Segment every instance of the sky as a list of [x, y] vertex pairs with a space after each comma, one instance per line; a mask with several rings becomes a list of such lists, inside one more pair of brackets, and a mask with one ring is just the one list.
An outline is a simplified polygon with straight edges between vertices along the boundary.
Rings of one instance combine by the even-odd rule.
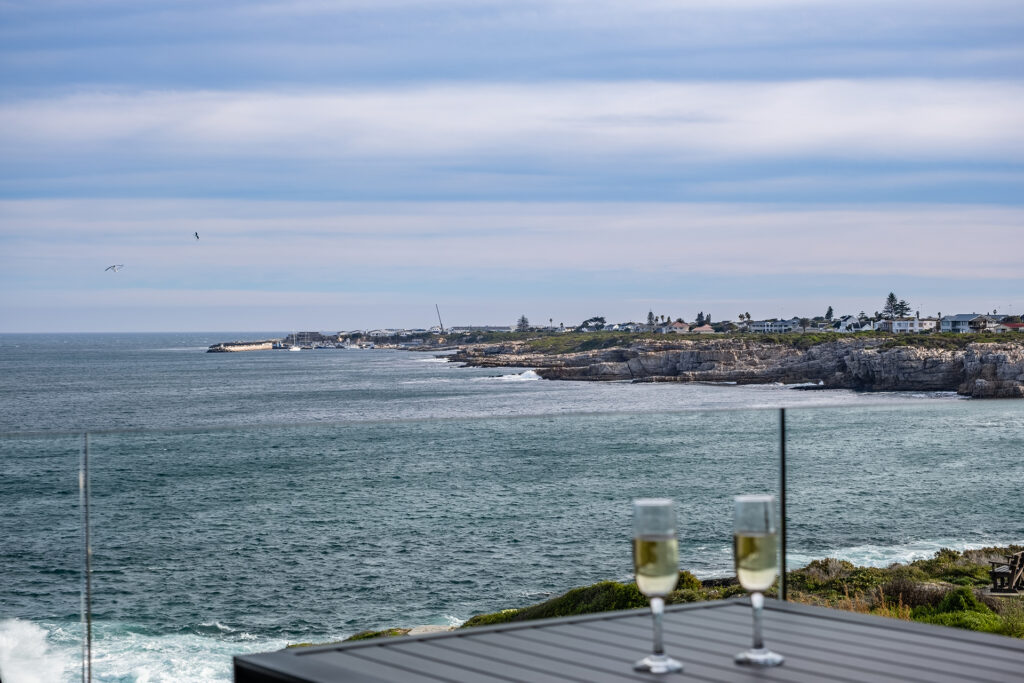
[[432, 326], [438, 305], [446, 325], [513, 325], [522, 314], [535, 324], [575, 324], [597, 314], [614, 323], [645, 319], [648, 312], [693, 321], [701, 311], [717, 320], [824, 315], [879, 311], [891, 290], [923, 315], [991, 311], [1024, 314], [1024, 5], [1017, 0], [835, 0], [429, 0], [179, 0], [0, 0], [0, 332], [248, 331], [341, 330]]

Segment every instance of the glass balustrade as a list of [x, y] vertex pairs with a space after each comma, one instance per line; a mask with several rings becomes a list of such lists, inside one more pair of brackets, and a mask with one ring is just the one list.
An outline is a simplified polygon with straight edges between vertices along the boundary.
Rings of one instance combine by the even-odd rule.
[[[732, 576], [732, 498], [745, 493], [779, 494], [784, 423], [788, 569], [830, 556], [873, 567], [931, 555], [937, 551], [1024, 541], [1024, 512], [1015, 493], [1024, 476], [1024, 402], [945, 400], [826, 408], [594, 413], [497, 418], [407, 420], [2, 436], [0, 495], [4, 574], [0, 590], [3, 629], [33, 646], [4, 661], [3, 681], [15, 680], [21, 667], [51, 666], [56, 680], [230, 680], [230, 655], [342, 639], [363, 630], [459, 623], [475, 614], [527, 606], [581, 585], [631, 579], [629, 502], [636, 497], [672, 497], [679, 511], [680, 565], [703, 579]], [[88, 455], [90, 582], [84, 582], [84, 509], [78, 482], [84, 455]]]

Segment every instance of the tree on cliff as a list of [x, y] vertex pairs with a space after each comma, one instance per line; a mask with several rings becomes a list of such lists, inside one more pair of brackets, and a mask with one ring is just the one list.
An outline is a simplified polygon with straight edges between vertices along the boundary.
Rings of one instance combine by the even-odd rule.
[[516, 331], [523, 332], [529, 331], [530, 325], [528, 319], [524, 314], [518, 319], [516, 327]]
[[833, 315], [834, 315], [832, 306], [829, 306], [825, 314], [825, 320], [830, 321], [833, 319]]
[[898, 306], [898, 300], [896, 296], [893, 292], [890, 292], [887, 298], [884, 306], [882, 310], [882, 316], [888, 319], [896, 318], [896, 310]]
[[882, 318], [891, 319], [898, 318], [907, 316], [911, 309], [910, 305], [904, 300], [898, 299], [894, 293], [890, 291], [881, 314]]
[[799, 318], [799, 322], [802, 329], [805, 332], [811, 321], [807, 318]]
[[656, 321], [655, 316], [653, 313], [653, 311], [649, 311], [647, 315], [647, 325], [652, 327], [654, 326]]

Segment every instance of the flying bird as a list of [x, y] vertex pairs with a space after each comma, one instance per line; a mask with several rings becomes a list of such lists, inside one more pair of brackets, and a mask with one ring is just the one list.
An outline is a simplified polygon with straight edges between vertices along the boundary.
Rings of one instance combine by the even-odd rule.
[[122, 264], [115, 264], [117, 265], [112, 265], [107, 267], [104, 271], [112, 271], [117, 272], [118, 270], [123, 268], [125, 266]]
[[199, 232], [195, 232], [194, 235], [196, 240], [198, 240], [200, 239], [198, 233]]

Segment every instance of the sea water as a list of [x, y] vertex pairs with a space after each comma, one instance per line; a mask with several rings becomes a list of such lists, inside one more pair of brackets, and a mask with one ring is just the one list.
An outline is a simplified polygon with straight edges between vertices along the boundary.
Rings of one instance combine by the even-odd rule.
[[630, 576], [629, 501], [636, 496], [671, 496], [678, 502], [681, 564], [703, 578], [731, 573], [731, 496], [778, 490], [779, 406], [786, 406], [790, 566], [829, 555], [877, 566], [931, 555], [935, 550], [1023, 542], [1024, 524], [1015, 487], [1024, 474], [1024, 403], [963, 400], [951, 394], [861, 394], [844, 391], [798, 391], [782, 386], [725, 386], [541, 381], [529, 368], [469, 369], [428, 354], [379, 350], [276, 351], [205, 354], [208, 344], [263, 335], [218, 333], [155, 335], [0, 335], [0, 433], [3, 582], [0, 586], [0, 674], [5, 682], [78, 679], [81, 653], [82, 531], [78, 484], [80, 458], [87, 447], [91, 495], [93, 678], [102, 681], [228, 681], [231, 654], [272, 650], [290, 643], [331, 641], [371, 628], [458, 623], [477, 613], [527, 605], [579, 585]]

